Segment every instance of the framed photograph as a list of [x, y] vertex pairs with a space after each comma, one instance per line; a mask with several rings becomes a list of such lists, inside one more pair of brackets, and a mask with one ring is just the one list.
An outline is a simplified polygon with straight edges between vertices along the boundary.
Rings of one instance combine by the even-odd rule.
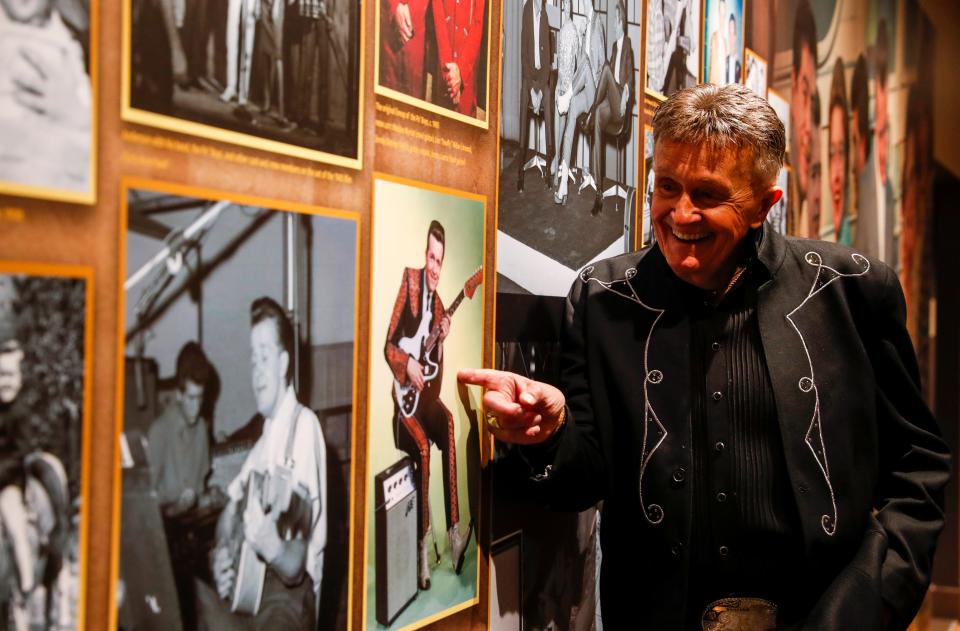
[[2, 572], [6, 587], [0, 600], [0, 626], [9, 629], [83, 629], [85, 625], [87, 560], [86, 556], [90, 517], [88, 504], [92, 358], [93, 276], [91, 268], [0, 261], [0, 415], [2, 419], [3, 463], [0, 476], [0, 518], [3, 524], [4, 562]]
[[491, 542], [489, 621], [489, 631], [523, 631], [523, 622], [522, 602], [523, 596], [523, 558], [522, 531], [517, 531]]
[[480, 464], [480, 392], [456, 385], [457, 369], [482, 365], [484, 326], [484, 275], [485, 197], [379, 175], [374, 178], [371, 277], [367, 482], [364, 629], [415, 629], [478, 603], [479, 551], [478, 543]]
[[412, 0], [408, 2], [376, 0], [375, 92], [434, 113], [486, 129], [489, 125], [489, 83], [490, 8], [488, 0]]
[[780, 169], [777, 178], [776, 185], [783, 190], [783, 194], [778, 202], [772, 206], [767, 216], [767, 221], [775, 231], [782, 235], [788, 235], [788, 230], [792, 232], [793, 227], [790, 218], [790, 189], [791, 171], [789, 166], [785, 166]]
[[97, 19], [99, 2], [57, 2], [50, 0], [27, 2], [4, 0], [0, 2], [0, 139], [0, 193], [81, 204], [94, 204], [96, 196], [96, 108], [98, 52]]
[[362, 164], [363, 60], [363, 3], [359, 0], [305, 0], [294, 2], [267, 0], [199, 0], [193, 3], [174, 0], [123, 0], [122, 118], [127, 121], [204, 138], [360, 170]]
[[[118, 414], [122, 414], [120, 520], [116, 543], [118, 563], [115, 614], [118, 628], [225, 629], [241, 625], [286, 629], [292, 615], [303, 629], [350, 629], [351, 605], [353, 485], [359, 231], [356, 213], [138, 180], [125, 180], [122, 186]], [[298, 582], [282, 580], [294, 568], [275, 563], [291, 540], [303, 543], [295, 548]]]
[[659, 2], [647, 2], [645, 63], [646, 73], [644, 86], [646, 93], [657, 100], [663, 100], [678, 90], [695, 85], [701, 81], [701, 60], [702, 56], [701, 27], [704, 0], [677, 0], [671, 3]]
[[772, 87], [767, 89], [767, 97], [768, 101], [775, 111], [784, 126], [786, 134], [786, 145], [788, 149], [791, 145], [790, 104], [788, 100], [779, 92]]
[[744, 4], [745, 0], [706, 0], [704, 24], [704, 56], [702, 76], [705, 83], [724, 85], [741, 82], [743, 74], [744, 52]]
[[651, 209], [655, 175], [653, 169], [653, 158], [654, 144], [653, 129], [651, 125], [644, 125], [644, 145], [643, 178], [642, 210], [640, 223], [641, 229], [640, 233], [642, 240], [639, 247], [646, 247], [652, 245], [656, 242], [656, 237], [653, 229]]
[[[505, 3], [502, 19], [501, 112], [497, 214], [498, 292], [544, 296], [565, 296], [581, 268], [596, 260], [625, 252], [632, 247], [636, 218], [641, 99], [640, 84], [641, 3], [606, 0], [579, 3], [566, 1], [561, 6], [514, 0]], [[532, 45], [535, 23], [543, 54], [535, 54]], [[548, 44], [555, 35], [558, 43], [554, 57]], [[558, 68], [555, 81], [550, 77], [553, 64]], [[608, 106], [610, 100], [620, 104], [616, 109]], [[576, 68], [586, 68], [590, 73], [577, 73]]]
[[744, 75], [744, 84], [756, 93], [762, 96], [767, 94], [767, 61], [749, 48], [745, 48], [744, 53], [745, 64]]

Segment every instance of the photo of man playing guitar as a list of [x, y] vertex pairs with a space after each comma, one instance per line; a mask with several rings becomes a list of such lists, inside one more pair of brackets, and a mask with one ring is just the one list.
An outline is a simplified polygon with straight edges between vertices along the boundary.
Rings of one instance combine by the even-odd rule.
[[258, 412], [265, 418], [263, 432], [227, 490], [229, 501], [217, 525], [217, 544], [212, 557], [216, 596], [206, 587], [198, 589], [207, 629], [282, 629], [286, 631], [312, 631], [316, 627], [325, 548], [327, 540], [326, 445], [316, 413], [299, 402], [292, 380], [296, 339], [294, 329], [283, 307], [265, 296], [254, 301], [251, 307], [251, 358], [252, 384]]
[[384, 353], [394, 378], [393, 434], [396, 447], [407, 453], [415, 465], [418, 507], [418, 584], [421, 589], [430, 589], [430, 573], [427, 543], [431, 528], [429, 494], [430, 448], [434, 442], [441, 452], [444, 472], [442, 476], [451, 561], [456, 572], [460, 573], [472, 528], [460, 531], [457, 480], [456, 434], [454, 418], [450, 410], [439, 398], [443, 375], [443, 343], [450, 331], [451, 315], [465, 296], [470, 298], [483, 277], [479, 270], [466, 284], [459, 297], [446, 310], [436, 291], [445, 255], [445, 232], [440, 222], [432, 220], [427, 233], [424, 268], [405, 268], [401, 284], [391, 315]]

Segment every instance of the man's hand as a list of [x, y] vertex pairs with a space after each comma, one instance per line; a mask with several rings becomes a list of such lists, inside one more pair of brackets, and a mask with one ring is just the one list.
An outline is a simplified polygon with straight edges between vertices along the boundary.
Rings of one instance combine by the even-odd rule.
[[621, 119], [625, 116], [626, 112], [627, 105], [629, 97], [629, 87], [625, 83], [624, 89], [621, 96], [620, 109], [620, 115]]
[[423, 372], [421, 364], [411, 356], [408, 358], [406, 370], [410, 385], [418, 392], [422, 391], [424, 386]]
[[440, 341], [444, 341], [449, 334], [450, 327], [451, 321], [449, 315], [444, 315], [440, 322]]
[[485, 369], [463, 369], [457, 372], [460, 383], [478, 385], [484, 388], [483, 404], [487, 427], [497, 440], [519, 444], [535, 444], [545, 441], [558, 428], [565, 406], [565, 396], [556, 387], [509, 372]]
[[462, 87], [462, 76], [458, 64], [454, 62], [445, 63], [444, 72], [448, 94], [455, 103], [459, 103]]
[[283, 552], [283, 541], [280, 539], [274, 515], [278, 514], [275, 510], [269, 515], [265, 514], [258, 502], [254, 501], [248, 503], [243, 515], [244, 537], [247, 542], [262, 559], [268, 564], [273, 564]]
[[186, 488], [181, 493], [176, 503], [176, 509], [178, 513], [182, 513], [192, 508], [196, 503], [198, 498], [195, 492], [192, 488]]
[[393, 17], [394, 24], [404, 44], [413, 38], [414, 34], [409, 6], [404, 1], [397, 4]]
[[229, 598], [233, 590], [236, 576], [230, 556], [227, 548], [222, 546], [215, 549], [213, 560], [213, 573], [218, 595], [223, 599]]
[[53, 121], [80, 130], [88, 129], [90, 125], [89, 109], [79, 102], [77, 77], [68, 64], [56, 61], [49, 56], [42, 54], [42, 50], [35, 50], [27, 46], [18, 49], [18, 54], [11, 62], [9, 71], [14, 85], [13, 98], [19, 105]]

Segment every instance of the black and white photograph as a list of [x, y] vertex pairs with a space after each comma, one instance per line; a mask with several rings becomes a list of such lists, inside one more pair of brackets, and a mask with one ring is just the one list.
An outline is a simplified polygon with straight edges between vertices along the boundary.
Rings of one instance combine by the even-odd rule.
[[361, 168], [362, 56], [362, 2], [356, 0], [126, 0], [122, 115], [125, 120], [220, 141], [356, 169]]
[[118, 629], [199, 629], [345, 629], [349, 627], [355, 359], [358, 220], [348, 212], [289, 205], [146, 182], [125, 183], [125, 241], [121, 269], [124, 352], [122, 370], [122, 482], [117, 603]]
[[745, 64], [744, 73], [744, 84], [756, 93], [762, 96], [767, 94], [767, 61], [747, 47], [744, 51]]
[[[528, 466], [516, 446], [497, 441], [494, 448], [493, 479], [492, 537], [494, 541], [514, 541], [516, 545], [509, 562], [498, 561], [495, 543], [491, 588], [491, 628], [539, 631], [602, 631], [597, 587], [601, 560], [599, 541], [599, 512], [595, 506], [579, 513], [552, 511], [529, 499], [517, 481], [528, 477], [523, 472]], [[498, 327], [496, 351], [496, 368], [514, 372], [530, 379], [556, 385], [560, 383], [560, 361], [559, 322], [541, 316], [531, 327], [538, 333], [512, 328], [502, 333]], [[514, 595], [519, 585], [519, 596]]]
[[376, 73], [376, 92], [429, 111], [486, 129], [490, 126], [488, 117], [490, 8], [488, 0], [374, 0], [377, 8]]
[[95, 110], [91, 71], [95, 57], [91, 39], [91, 0], [0, 0], [0, 139], [0, 193], [78, 203], [93, 203], [95, 199]]
[[702, 77], [705, 83], [724, 85], [741, 82], [743, 67], [744, 35], [744, 0], [706, 0], [704, 23], [704, 57]]
[[618, 0], [557, 0], [556, 4], [539, 0], [507, 0], [503, 9], [500, 155], [498, 198], [498, 292], [564, 297], [578, 272], [592, 261], [627, 251], [632, 246], [637, 197], [637, 165], [640, 130], [638, 89], [641, 3]]
[[92, 309], [90, 299], [92, 272], [89, 268], [0, 262], [0, 527], [0, 575], [0, 628], [18, 631], [81, 628], [84, 622], [85, 555], [89, 516], [86, 505], [88, 467]]
[[646, 65], [645, 88], [646, 93], [659, 100], [669, 96], [678, 90], [696, 85], [700, 81], [702, 48], [701, 37], [701, 18], [703, 10], [703, 0], [647, 0], [645, 61]]
[[644, 125], [644, 150], [643, 173], [642, 206], [640, 225], [641, 229], [641, 248], [654, 244], [656, 237], [653, 228], [651, 212], [652, 206], [652, 199], [655, 176], [653, 169], [653, 158], [654, 142], [653, 129], [651, 125]]

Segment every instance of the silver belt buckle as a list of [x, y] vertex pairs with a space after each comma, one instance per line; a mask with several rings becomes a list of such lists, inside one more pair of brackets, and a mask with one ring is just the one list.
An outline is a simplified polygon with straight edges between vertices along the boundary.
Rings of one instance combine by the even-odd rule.
[[702, 625], [703, 631], [776, 631], [777, 605], [764, 599], [748, 597], [735, 597], [721, 599], [710, 603], [703, 612], [702, 619]]

